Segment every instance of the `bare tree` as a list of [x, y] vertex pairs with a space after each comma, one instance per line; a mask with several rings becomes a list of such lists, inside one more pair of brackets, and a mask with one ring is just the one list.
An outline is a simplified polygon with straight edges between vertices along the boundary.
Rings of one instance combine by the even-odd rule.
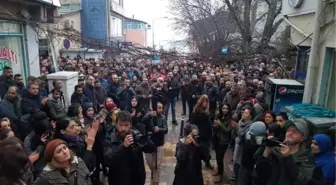
[[173, 29], [178, 33], [182, 34], [186, 34], [188, 39], [186, 41], [187, 44], [192, 47], [197, 48], [198, 52], [203, 55], [209, 55], [220, 52], [220, 48], [228, 44], [229, 42], [229, 37], [231, 33], [234, 33], [234, 23], [231, 23], [229, 17], [229, 13], [223, 9], [223, 2], [216, 0], [211, 0], [207, 1], [201, 0], [170, 0], [170, 12], [173, 17]]
[[259, 47], [259, 51], [261, 51], [268, 46], [269, 43], [273, 35], [277, 30], [280, 25], [283, 21], [283, 18], [278, 19], [280, 20], [275, 21], [278, 16], [281, 12], [282, 8], [282, 0], [266, 0], [268, 7], [267, 15], [263, 32], [261, 40]]

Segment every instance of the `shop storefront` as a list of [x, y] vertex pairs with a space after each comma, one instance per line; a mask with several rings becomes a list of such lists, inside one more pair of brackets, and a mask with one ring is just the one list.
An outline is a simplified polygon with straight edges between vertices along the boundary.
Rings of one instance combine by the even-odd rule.
[[25, 51], [25, 44], [24, 40], [25, 35], [24, 32], [24, 25], [19, 22], [10, 21], [6, 20], [0, 20], [0, 74], [2, 74], [3, 69], [6, 65], [13, 69], [13, 74], [22, 74], [26, 78], [28, 73], [27, 68], [27, 63]]

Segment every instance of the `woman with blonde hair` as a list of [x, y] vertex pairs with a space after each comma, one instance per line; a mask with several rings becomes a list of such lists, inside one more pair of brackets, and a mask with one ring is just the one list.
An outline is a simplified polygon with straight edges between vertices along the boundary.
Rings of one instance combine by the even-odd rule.
[[[199, 144], [201, 144], [207, 152], [209, 155], [210, 151], [210, 149], [209, 151], [211, 141], [212, 133], [212, 128], [211, 119], [209, 111], [209, 100], [207, 95], [202, 95], [199, 99], [191, 116], [190, 123], [196, 125], [199, 129], [199, 136], [200, 136], [199, 140]], [[210, 160], [206, 161], [205, 162], [206, 167], [212, 170], [213, 168], [210, 162]]]

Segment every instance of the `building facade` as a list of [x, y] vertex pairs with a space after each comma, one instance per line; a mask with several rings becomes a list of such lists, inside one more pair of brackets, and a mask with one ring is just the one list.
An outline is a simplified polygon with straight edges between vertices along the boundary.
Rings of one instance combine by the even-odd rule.
[[109, 45], [115, 44], [119, 42], [124, 40], [124, 32], [123, 28], [124, 20], [124, 15], [125, 13], [123, 5], [123, 0], [82, 0], [82, 13], [81, 20], [82, 34], [82, 38], [90, 41], [91, 42], [97, 42], [100, 44]]
[[142, 47], [147, 47], [147, 25], [149, 25], [145, 22], [131, 18], [126, 18], [128, 19], [125, 19], [124, 27], [125, 33], [125, 40], [126, 42], [130, 42], [133, 44], [131, 45]]
[[0, 51], [0, 75], [2, 72], [4, 67], [7, 66], [12, 67], [14, 74], [22, 74], [25, 78], [30, 75], [36, 76], [40, 75], [39, 59], [38, 36], [36, 32], [37, 23], [54, 23], [54, 19], [57, 14], [56, 8], [60, 6], [59, 0], [47, 1], [42, 0], [40, 1], [17, 1], [2, 0], [0, 6]]
[[336, 43], [335, 6], [335, 2], [327, 0], [326, 1], [306, 0], [283, 0], [283, 7], [282, 14], [284, 15], [284, 19], [291, 28], [291, 34], [290, 38], [292, 43], [297, 46], [298, 52], [296, 66], [296, 77], [305, 82], [304, 102], [322, 105], [335, 111], [335, 93], [336, 53]]

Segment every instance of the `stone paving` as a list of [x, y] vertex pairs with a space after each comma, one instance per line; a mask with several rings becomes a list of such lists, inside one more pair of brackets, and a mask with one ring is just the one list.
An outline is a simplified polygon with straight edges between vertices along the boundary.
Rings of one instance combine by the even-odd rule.
[[[182, 117], [181, 116], [182, 109], [181, 102], [178, 102], [176, 107], [177, 111], [177, 118], [179, 125], [176, 126], [171, 124], [171, 116], [169, 116], [168, 124], [169, 126], [169, 131], [166, 137], [166, 142], [164, 146], [164, 159], [161, 165], [160, 181], [159, 185], [172, 185], [174, 178], [174, 170], [176, 162], [175, 156], [176, 144], [178, 140], [180, 133], [180, 125]], [[224, 161], [225, 165], [224, 167], [226, 176], [223, 182], [219, 184], [225, 185], [229, 185], [232, 183], [228, 179], [232, 174], [233, 168], [232, 161], [231, 163], [232, 157], [232, 150], [227, 150]], [[214, 185], [214, 177], [211, 175], [215, 172], [203, 168], [203, 173], [204, 185]], [[151, 174], [150, 170], [146, 164], [146, 185], [152, 185], [151, 178]], [[216, 170], [216, 165], [214, 152], [212, 150], [212, 158], [211, 162]]]

